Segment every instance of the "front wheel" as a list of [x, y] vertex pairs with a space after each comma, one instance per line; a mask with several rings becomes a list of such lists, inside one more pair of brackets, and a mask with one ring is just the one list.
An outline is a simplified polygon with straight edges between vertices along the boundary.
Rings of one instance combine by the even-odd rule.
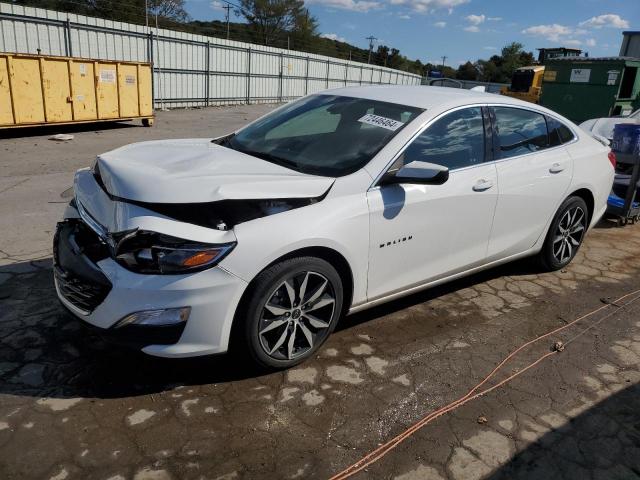
[[551, 224], [542, 249], [538, 257], [540, 265], [547, 271], [559, 270], [569, 264], [576, 254], [581, 245], [588, 227], [589, 213], [585, 202], [581, 197], [573, 196], [565, 200], [558, 210]]
[[298, 257], [283, 261], [266, 269], [256, 278], [244, 311], [238, 321], [244, 321], [244, 342], [253, 358], [259, 365], [269, 368], [288, 368], [300, 363], [314, 354], [325, 341], [334, 329], [342, 310], [343, 298], [343, 287], [341, 279], [334, 267], [324, 260], [313, 257]]

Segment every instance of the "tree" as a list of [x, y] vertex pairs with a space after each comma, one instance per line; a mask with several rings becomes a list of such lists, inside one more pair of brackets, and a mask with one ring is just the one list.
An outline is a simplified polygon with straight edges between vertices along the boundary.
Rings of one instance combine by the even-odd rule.
[[510, 83], [514, 71], [519, 68], [534, 64], [534, 58], [533, 53], [524, 51], [521, 43], [513, 42], [503, 48], [500, 55], [494, 55], [488, 60], [479, 60], [476, 65], [480, 75], [480, 79], [487, 82]]
[[469, 61], [465, 63], [460, 65], [456, 73], [456, 78], [462, 80], [476, 80], [478, 73], [474, 65]]
[[292, 41], [291, 46], [293, 48], [304, 49], [310, 47], [319, 33], [318, 30], [318, 21], [316, 17], [312, 16], [307, 8], [302, 8], [294, 17], [294, 21], [289, 34]]
[[374, 64], [383, 66], [385, 65], [389, 55], [389, 48], [385, 45], [378, 45], [377, 49], [372, 55], [371, 63]]
[[258, 40], [266, 45], [270, 44], [284, 33], [293, 31], [297, 21], [300, 24], [300, 19], [307, 16], [308, 12], [302, 0], [241, 0], [239, 8], [236, 11], [237, 14], [243, 16], [250, 25]]
[[521, 43], [517, 42], [513, 42], [503, 48], [501, 52], [502, 62], [501, 69], [504, 76], [509, 79], [511, 78], [515, 70], [521, 67], [533, 64], [533, 54], [530, 52], [525, 52]]
[[184, 22], [188, 20], [189, 16], [184, 8], [185, 0], [148, 0], [148, 5], [150, 12], [159, 17], [180, 22]]

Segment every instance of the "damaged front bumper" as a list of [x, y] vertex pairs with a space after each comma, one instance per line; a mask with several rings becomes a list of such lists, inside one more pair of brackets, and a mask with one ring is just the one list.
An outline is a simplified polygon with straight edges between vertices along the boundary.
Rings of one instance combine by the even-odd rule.
[[[195, 273], [174, 275], [139, 274], [124, 268], [108, 254], [108, 239], [100, 237], [106, 232], [117, 232], [138, 228], [152, 229], [170, 235], [186, 235], [199, 241], [220, 242], [222, 238], [235, 240], [232, 232], [215, 231], [192, 225], [185, 225], [135, 206], [111, 200], [96, 183], [90, 171], [86, 170], [76, 176], [76, 200], [65, 211], [65, 221], [60, 224], [54, 242], [55, 284], [60, 300], [73, 314], [108, 338], [140, 348], [144, 353], [166, 357], [180, 357], [221, 353], [227, 350], [232, 321], [238, 304], [247, 283], [219, 266]], [[169, 310], [189, 311], [183, 320], [157, 326], [151, 322], [144, 325], [130, 324], [118, 326], [119, 322], [135, 313], [155, 312]]]

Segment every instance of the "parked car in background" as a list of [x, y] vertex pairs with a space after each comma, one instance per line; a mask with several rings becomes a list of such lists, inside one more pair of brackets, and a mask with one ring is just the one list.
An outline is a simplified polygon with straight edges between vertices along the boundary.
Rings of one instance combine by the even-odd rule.
[[489, 267], [533, 255], [546, 270], [562, 269], [573, 259], [587, 232], [603, 215], [614, 175], [607, 148], [566, 119], [545, 108], [511, 98], [459, 89], [433, 87], [373, 86], [330, 90], [286, 104], [234, 133], [220, 138], [153, 141], [129, 145], [99, 156], [93, 168], [79, 170], [74, 179], [75, 196], [57, 229], [54, 244], [55, 284], [61, 302], [82, 321], [115, 338], [137, 345], [144, 352], [165, 358], [224, 353], [232, 342], [265, 367], [290, 367], [314, 354], [333, 330], [341, 317]]
[[587, 120], [578, 126], [584, 130], [607, 140], [611, 142], [613, 135], [613, 131], [616, 124], [628, 123], [633, 124], [640, 124], [640, 108], [627, 116], [620, 116], [599, 118]]

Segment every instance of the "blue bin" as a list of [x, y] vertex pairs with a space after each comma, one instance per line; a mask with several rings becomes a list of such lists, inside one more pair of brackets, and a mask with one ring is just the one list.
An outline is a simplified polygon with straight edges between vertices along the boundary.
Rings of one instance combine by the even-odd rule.
[[640, 125], [632, 124], [618, 124], [614, 126], [613, 139], [611, 145], [612, 151], [616, 153], [616, 156], [636, 155], [640, 155]]
[[[613, 193], [611, 193], [608, 198], [608, 206], [611, 207], [622, 209], [624, 206], [625, 200], [622, 198]], [[638, 202], [633, 202], [632, 207], [633, 208], [638, 208], [640, 207], [640, 203]]]

